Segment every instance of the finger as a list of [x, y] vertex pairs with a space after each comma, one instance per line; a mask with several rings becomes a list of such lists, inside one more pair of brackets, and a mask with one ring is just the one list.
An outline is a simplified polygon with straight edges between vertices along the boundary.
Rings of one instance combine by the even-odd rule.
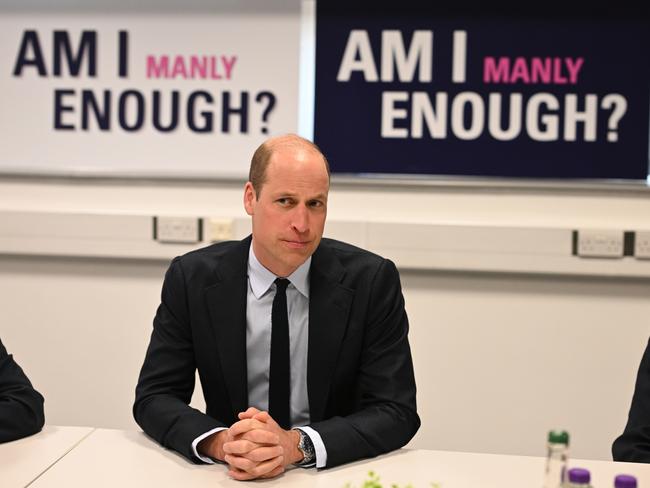
[[249, 407], [247, 410], [238, 414], [238, 417], [240, 420], [243, 419], [251, 418], [257, 414], [260, 413], [260, 410], [254, 407]]
[[263, 477], [263, 476], [271, 473], [279, 467], [284, 467], [284, 456], [277, 456], [277, 457], [260, 463], [251, 471], [257, 477]]
[[261, 446], [253, 442], [243, 439], [235, 440], [224, 443], [222, 447], [225, 454], [239, 454], [237, 455], [245, 454]]
[[285, 466], [282, 464], [269, 473], [267, 473], [259, 477], [266, 479], [275, 477], [281, 474], [285, 471]]
[[257, 477], [251, 473], [233, 468], [228, 473], [232, 478], [241, 481], [245, 481], [255, 479], [257, 478], [262, 479], [268, 479], [273, 478], [281, 474], [285, 471], [285, 467], [282, 464], [270, 472]]
[[253, 418], [262, 422], [267, 422], [272, 419], [272, 418], [268, 412], [264, 411], [259, 411], [251, 418]]
[[[283, 466], [284, 457], [280, 456], [258, 463], [244, 457], [232, 455], [226, 455], [225, 460], [229, 465], [232, 471], [235, 473], [242, 470], [255, 478], [257, 478], [273, 471], [279, 466]], [[244, 478], [248, 480], [253, 478]]]
[[[225, 454], [233, 454], [247, 457], [247, 458], [258, 461], [264, 460], [282, 454], [282, 447], [278, 444], [260, 444], [246, 440], [238, 440], [226, 443], [222, 447]], [[256, 458], [248, 455], [258, 449], [265, 449], [261, 452], [267, 452], [270, 448], [274, 454], [261, 458]]]
[[251, 472], [258, 463], [256, 463], [242, 456], [230, 454], [226, 454], [224, 457], [224, 461], [229, 465], [231, 469], [235, 468], [239, 470], [247, 472]]
[[280, 443], [280, 438], [278, 434], [274, 432], [268, 430], [258, 429], [254, 429], [246, 432], [238, 436], [236, 440], [246, 440], [255, 443], [259, 445], [276, 445]]
[[253, 419], [245, 419], [239, 421], [235, 423], [228, 429], [229, 435], [236, 439], [236, 435], [237, 436], [254, 429], [263, 429], [267, 428], [266, 424], [257, 420]]
[[259, 463], [267, 461], [275, 458], [282, 455], [284, 451], [282, 447], [278, 445], [278, 446], [263, 447], [259, 447], [252, 450], [242, 455], [251, 461]]
[[255, 478], [255, 476], [245, 471], [240, 470], [236, 468], [231, 467], [228, 472], [228, 475], [232, 478], [236, 480], [242, 481], [251, 480]]

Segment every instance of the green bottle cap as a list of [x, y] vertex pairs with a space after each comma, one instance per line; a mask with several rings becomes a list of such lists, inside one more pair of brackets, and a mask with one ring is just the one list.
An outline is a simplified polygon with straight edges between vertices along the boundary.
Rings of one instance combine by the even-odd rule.
[[548, 434], [548, 442], [550, 443], [563, 444], [569, 446], [569, 435], [567, 431], [559, 431], [551, 430]]

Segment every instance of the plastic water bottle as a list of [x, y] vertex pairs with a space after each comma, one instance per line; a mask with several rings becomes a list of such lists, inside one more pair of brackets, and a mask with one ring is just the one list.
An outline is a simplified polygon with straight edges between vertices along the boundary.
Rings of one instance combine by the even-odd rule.
[[550, 431], [548, 434], [546, 466], [543, 488], [562, 488], [564, 484], [565, 480], [568, 458], [569, 434], [565, 431]]
[[568, 488], [590, 488], [590, 473], [588, 470], [581, 468], [573, 468], [568, 470]]
[[615, 488], [637, 488], [637, 481], [635, 477], [630, 475], [621, 474], [615, 477], [614, 484]]

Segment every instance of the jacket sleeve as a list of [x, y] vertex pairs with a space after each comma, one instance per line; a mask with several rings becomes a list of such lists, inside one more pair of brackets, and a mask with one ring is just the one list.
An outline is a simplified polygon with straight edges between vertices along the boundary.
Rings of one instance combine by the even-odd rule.
[[327, 468], [363, 458], [373, 457], [402, 447], [414, 436], [421, 424], [416, 409], [416, 388], [408, 335], [409, 326], [397, 270], [391, 261], [383, 260], [372, 282], [365, 320], [365, 329], [356, 385], [355, 402], [358, 408], [349, 415], [333, 417], [311, 425], [321, 436], [327, 450]]
[[5, 442], [28, 436], [40, 431], [44, 424], [43, 397], [36, 391], [23, 371], [6, 349], [0, 341], [0, 442]]
[[636, 383], [628, 418], [627, 424], [623, 433], [613, 442], [612, 451], [614, 461], [650, 463], [650, 341], [641, 361], [637, 375]]
[[195, 463], [202, 462], [193, 455], [191, 444], [200, 435], [224, 424], [189, 406], [194, 389], [196, 365], [187, 297], [187, 289], [180, 259], [176, 258], [171, 264], [166, 274], [163, 286], [160, 305], [154, 318], [152, 335], [138, 381], [133, 409], [135, 420], [146, 433], [166, 448], [175, 450]]

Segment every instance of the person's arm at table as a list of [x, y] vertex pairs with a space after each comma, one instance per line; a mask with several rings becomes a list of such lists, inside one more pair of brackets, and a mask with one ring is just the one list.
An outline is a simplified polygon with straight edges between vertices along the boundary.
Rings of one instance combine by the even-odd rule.
[[133, 409], [135, 420], [145, 432], [165, 447], [176, 450], [195, 463], [204, 462], [195, 456], [192, 447], [193, 441], [205, 433], [219, 427], [229, 427], [223, 423], [189, 406], [195, 383], [196, 368], [186, 293], [186, 284], [180, 259], [176, 258], [170, 266], [165, 277], [161, 297], [161, 302], [154, 319], [153, 330], [136, 389], [136, 397]]
[[44, 424], [43, 397], [33, 388], [31, 383], [21, 368], [7, 352], [4, 346], [0, 340], [0, 442], [6, 442], [34, 434], [40, 431]]
[[409, 326], [398, 272], [391, 260], [383, 259], [378, 266], [370, 283], [363, 347], [359, 359], [358, 369], [356, 374], [355, 411], [347, 415], [334, 417], [309, 424], [320, 436], [327, 450], [327, 463], [325, 467], [329, 468], [360, 459], [372, 457], [403, 447], [419, 429], [420, 421], [416, 407], [416, 389], [408, 336]]
[[645, 351], [638, 370], [636, 382], [626, 427], [624, 431], [614, 442], [612, 446], [613, 461], [630, 462], [639, 462], [650, 463], [650, 341]]

